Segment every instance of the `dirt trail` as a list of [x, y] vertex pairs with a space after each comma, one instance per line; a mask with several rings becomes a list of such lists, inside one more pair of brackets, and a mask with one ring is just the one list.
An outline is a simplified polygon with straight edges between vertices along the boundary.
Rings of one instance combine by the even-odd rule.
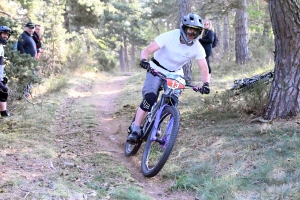
[[[123, 115], [118, 114], [118, 99], [122, 98], [121, 93], [128, 77], [114, 77], [107, 80], [96, 81], [93, 85], [89, 84], [85, 85], [81, 84], [74, 88], [75, 94], [65, 98], [56, 111], [54, 124], [51, 125], [52, 131], [48, 136], [46, 133], [47, 140], [40, 143], [47, 145], [51, 142], [51, 150], [55, 150], [55, 157], [45, 157], [43, 153], [37, 154], [39, 159], [29, 157], [24, 154], [22, 150], [32, 151], [36, 146], [21, 143], [13, 149], [9, 146], [0, 152], [0, 200], [5, 199], [39, 199], [43, 196], [46, 199], [62, 199], [54, 197], [64, 195], [76, 200], [95, 199], [96, 194], [94, 190], [88, 188], [89, 191], [83, 191], [73, 190], [60, 183], [64, 181], [68, 182], [81, 188], [87, 188], [84, 184], [91, 178], [90, 173], [98, 170], [104, 164], [88, 160], [89, 156], [97, 155], [100, 152], [109, 152], [119, 165], [124, 166], [128, 169], [133, 179], [132, 184], [140, 186], [155, 200], [191, 200], [195, 199], [194, 195], [184, 192], [170, 192], [168, 190], [172, 183], [164, 180], [160, 174], [152, 178], [145, 178], [142, 174], [140, 169], [141, 156], [126, 157], [124, 153], [124, 147], [127, 134], [126, 132], [128, 124]], [[95, 126], [87, 126], [81, 115], [87, 105], [92, 106], [93, 111], [97, 110], [97, 115], [98, 123], [92, 124]], [[21, 185], [10, 181], [15, 179], [16, 174]], [[75, 165], [78, 158], [81, 161], [80, 166]], [[89, 118], [94, 120], [95, 116], [89, 116]], [[44, 136], [40, 136], [39, 140], [43, 140]], [[108, 196], [104, 199], [111, 199]]]
[[97, 146], [103, 150], [108, 151], [121, 163], [119, 164], [126, 166], [130, 171], [133, 177], [138, 183], [141, 186], [147, 191], [149, 195], [158, 200], [175, 200], [196, 199], [192, 195], [184, 192], [169, 192], [167, 191], [171, 184], [172, 183], [163, 182], [159, 174], [153, 178], [145, 178], [142, 174], [140, 168], [140, 162], [141, 158], [140, 156], [126, 157], [124, 153], [124, 148], [126, 136], [126, 131], [128, 126], [128, 122], [124, 122], [121, 118], [115, 115], [117, 106], [116, 104], [118, 98], [123, 98], [119, 95], [121, 95], [121, 90], [126, 80], [126, 77], [117, 77], [112, 79], [108, 82], [102, 84], [98, 84], [93, 87], [93, 93], [99, 93], [103, 95], [95, 95], [98, 97], [92, 100], [98, 108], [99, 124], [100, 124], [99, 128], [100, 134], [94, 135], [93, 139]]

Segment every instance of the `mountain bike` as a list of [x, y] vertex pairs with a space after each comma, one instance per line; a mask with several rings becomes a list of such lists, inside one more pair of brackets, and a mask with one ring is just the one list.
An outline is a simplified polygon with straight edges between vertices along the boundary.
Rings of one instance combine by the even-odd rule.
[[255, 84], [260, 83], [267, 84], [271, 82], [273, 78], [274, 74], [274, 72], [272, 71], [264, 74], [252, 76], [251, 78], [239, 79], [234, 81], [234, 83], [229, 90], [234, 90], [238, 91], [235, 93], [239, 94], [239, 92], [252, 88]]
[[[186, 80], [181, 75], [167, 74], [163, 74], [153, 69], [149, 69], [150, 73], [161, 78], [163, 82], [159, 92], [163, 90], [165, 92], [160, 95], [160, 99], [152, 107], [141, 127], [141, 132], [140, 137], [137, 143], [133, 144], [126, 142], [125, 147], [125, 156], [132, 156], [136, 154], [140, 148], [143, 142], [146, 142], [143, 153], [141, 167], [143, 175], [147, 177], [152, 177], [158, 174], [165, 164], [171, 153], [176, 141], [179, 130], [180, 122], [180, 114], [177, 107], [178, 103], [178, 99], [182, 91], [187, 88], [193, 88], [194, 91], [199, 91], [200, 93], [201, 88], [192, 85], [186, 84]], [[132, 132], [133, 120], [127, 131], [128, 135]]]

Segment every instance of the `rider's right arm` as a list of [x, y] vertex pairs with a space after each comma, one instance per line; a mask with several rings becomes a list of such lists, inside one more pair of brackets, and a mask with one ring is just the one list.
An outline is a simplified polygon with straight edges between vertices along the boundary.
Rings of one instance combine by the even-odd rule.
[[148, 60], [150, 55], [152, 54], [159, 49], [160, 49], [159, 45], [154, 41], [143, 50], [141, 51], [140, 60], [144, 59]]
[[201, 76], [202, 78], [201, 79], [203, 83], [208, 82], [208, 83], [210, 82], [210, 78], [208, 68], [207, 63], [205, 58], [197, 60], [197, 63], [200, 70]]
[[2, 44], [0, 47], [0, 81], [2, 81], [4, 76], [4, 50]]

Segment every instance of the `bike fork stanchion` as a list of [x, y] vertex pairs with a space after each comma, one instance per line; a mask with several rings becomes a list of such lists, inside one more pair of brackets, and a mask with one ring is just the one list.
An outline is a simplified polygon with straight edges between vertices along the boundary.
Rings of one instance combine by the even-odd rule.
[[173, 125], [173, 118], [171, 115], [170, 120], [171, 121], [169, 121], [167, 129], [165, 139], [164, 137], [165, 145], [164, 143], [163, 148], [166, 148], [167, 145], [170, 137]]
[[164, 104], [166, 105], [164, 105], [160, 108], [159, 109], [156, 114], [155, 120], [151, 133], [151, 139], [152, 141], [156, 141], [157, 138], [156, 135], [158, 128], [158, 127], [160, 120], [163, 109], [167, 106], [169, 105]]

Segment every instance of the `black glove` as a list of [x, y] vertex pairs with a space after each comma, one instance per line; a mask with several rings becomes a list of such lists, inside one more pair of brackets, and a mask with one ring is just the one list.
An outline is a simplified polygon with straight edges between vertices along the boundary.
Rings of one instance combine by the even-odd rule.
[[203, 94], [209, 94], [210, 92], [209, 83], [207, 82], [205, 82], [201, 88], [199, 90], [200, 93]]
[[0, 91], [2, 91], [4, 93], [8, 93], [8, 87], [4, 84], [2, 83], [4, 82], [0, 81]]
[[150, 64], [146, 59], [142, 59], [140, 62], [140, 66], [145, 69], [148, 70], [150, 68]]
[[3, 81], [1, 81], [5, 84], [7, 84], [8, 80], [6, 77], [3, 77]]

